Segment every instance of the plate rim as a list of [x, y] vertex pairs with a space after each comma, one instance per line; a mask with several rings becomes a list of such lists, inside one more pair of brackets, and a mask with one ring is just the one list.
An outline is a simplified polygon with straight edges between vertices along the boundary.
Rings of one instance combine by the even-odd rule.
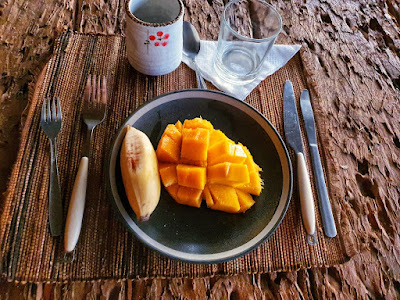
[[[115, 212], [126, 228], [131, 232], [146, 246], [167, 257], [183, 262], [199, 264], [213, 264], [226, 262], [242, 256], [255, 249], [263, 243], [274, 233], [281, 223], [285, 216], [291, 200], [293, 189], [293, 174], [292, 165], [288, 150], [281, 136], [276, 129], [267, 118], [251, 105], [232, 96], [219, 91], [196, 89], [184, 89], [162, 94], [142, 104], [129, 115], [125, 120], [113, 137], [107, 158], [106, 175], [107, 195], [114, 208]], [[116, 199], [113, 192], [110, 173], [111, 171], [111, 160], [115, 151], [118, 151], [115, 146], [122, 132], [133, 116], [147, 106], [160, 99], [166, 97], [176, 94], [184, 94], [187, 93], [214, 94], [228, 98], [235, 103], [239, 103], [245, 106], [262, 119], [274, 133], [282, 149], [287, 162], [288, 180], [287, 196], [280, 214], [272, 228], [257, 241], [253, 243], [251, 242], [255, 239], [264, 231], [268, 224], [254, 237], [247, 242], [239, 246], [229, 250], [212, 254], [201, 254], [189, 253], [173, 249], [162, 244], [149, 236], [137, 226], [136, 221], [131, 218], [124, 207], [120, 198]], [[232, 252], [248, 244], [252, 244], [241, 251], [232, 254], [222, 255], [223, 254]], [[121, 208], [133, 223], [135, 229], [131, 227], [128, 220], [124, 217]], [[267, 133], [270, 137], [276, 149], [273, 137]], [[282, 200], [279, 200], [276, 211], [281, 204]], [[230, 104], [217, 99], [213, 99], [219, 102]], [[244, 111], [249, 117], [254, 118], [245, 111]], [[203, 97], [207, 99], [211, 99], [211, 97]], [[275, 218], [275, 212], [271, 219]], [[192, 256], [191, 258], [185, 256]], [[237, 109], [241, 109], [235, 106]]]

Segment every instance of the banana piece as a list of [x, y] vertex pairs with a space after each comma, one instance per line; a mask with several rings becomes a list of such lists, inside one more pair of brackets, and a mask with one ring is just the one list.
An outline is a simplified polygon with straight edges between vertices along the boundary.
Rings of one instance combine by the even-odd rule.
[[160, 179], [158, 169], [158, 163], [155, 150], [146, 134], [128, 125], [126, 128], [126, 134], [122, 146], [120, 158], [120, 162], [122, 177], [125, 189], [129, 202], [137, 217], [138, 221], [147, 221], [158, 204], [160, 197]]

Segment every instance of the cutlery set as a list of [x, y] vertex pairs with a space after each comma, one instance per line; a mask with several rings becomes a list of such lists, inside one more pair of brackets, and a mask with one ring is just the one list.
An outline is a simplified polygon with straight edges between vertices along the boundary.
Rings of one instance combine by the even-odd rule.
[[[296, 154], [297, 170], [298, 185], [303, 223], [307, 234], [307, 241], [310, 245], [314, 245], [317, 241], [315, 229], [315, 221], [314, 202], [312, 190], [304, 154], [303, 142], [301, 134], [295, 96], [291, 81], [286, 81], [284, 87], [283, 99], [284, 121], [284, 129], [287, 142]], [[337, 233], [326, 186], [318, 149], [315, 128], [314, 118], [308, 90], [303, 90], [300, 99], [300, 104], [311, 153], [312, 162], [314, 169], [318, 198], [324, 231], [328, 237], [335, 237]]]
[[[89, 75], [87, 81], [84, 96], [84, 101], [82, 113], [82, 118], [87, 127], [87, 133], [82, 152], [82, 156], [74, 184], [68, 211], [64, 232], [64, 250], [66, 254], [73, 252], [77, 243], [81, 229], [85, 203], [91, 142], [94, 129], [99, 124], [105, 119], [107, 102], [107, 82], [105, 76], [101, 77], [94, 75]], [[41, 126], [43, 131], [50, 141], [51, 162], [50, 169], [49, 200], [49, 217], [50, 231], [52, 236], [57, 236], [61, 235], [63, 228], [63, 209], [60, 185], [58, 176], [56, 142], [56, 137], [61, 128], [62, 116], [61, 107], [59, 98], [55, 98], [52, 102], [49, 100], [45, 100], [42, 107], [41, 120]]]
[[87, 127], [87, 133], [83, 148], [82, 157], [79, 166], [72, 193], [67, 215], [64, 239], [64, 250], [67, 254], [74, 250], [78, 240], [81, 229], [85, 203], [88, 171], [90, 152], [90, 147], [94, 128], [104, 120], [106, 115], [107, 94], [106, 81], [105, 77], [101, 79], [96, 77], [96, 75], [92, 75], [92, 79], [89, 75], [84, 95], [85, 99], [83, 107], [82, 116], [83, 120]]
[[[70, 200], [64, 232], [64, 251], [66, 255], [72, 253], [72, 261], [74, 258], [74, 250], [78, 240], [81, 229], [85, 204], [91, 141], [94, 129], [99, 124], [105, 119], [107, 102], [107, 78], [89, 74], [85, 88], [82, 118], [87, 127], [86, 139], [83, 146], [82, 155]], [[298, 113], [292, 83], [288, 80], [284, 86], [283, 98], [284, 128], [287, 144], [292, 148], [296, 156], [298, 185], [303, 223], [307, 236], [308, 244], [313, 245], [317, 243], [313, 194], [305, 158]], [[61, 236], [63, 229], [63, 209], [60, 184], [58, 175], [56, 139], [62, 124], [62, 112], [59, 98], [44, 100], [41, 113], [41, 128], [50, 141], [50, 156], [49, 201], [49, 223], [51, 236]], [[325, 181], [318, 148], [315, 129], [314, 118], [308, 90], [301, 92], [300, 104], [308, 140], [314, 172], [321, 217], [325, 234], [329, 237], [335, 237], [337, 233]]]

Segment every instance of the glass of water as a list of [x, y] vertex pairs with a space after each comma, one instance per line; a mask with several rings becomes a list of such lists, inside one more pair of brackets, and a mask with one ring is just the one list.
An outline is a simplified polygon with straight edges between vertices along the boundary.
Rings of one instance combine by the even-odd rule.
[[219, 33], [217, 51], [214, 60], [214, 64], [216, 71], [220, 77], [229, 82], [236, 84], [245, 84], [254, 80], [269, 51], [272, 47], [282, 27], [282, 21], [278, 12], [269, 4], [262, 0], [233, 0], [226, 5], [223, 12]]

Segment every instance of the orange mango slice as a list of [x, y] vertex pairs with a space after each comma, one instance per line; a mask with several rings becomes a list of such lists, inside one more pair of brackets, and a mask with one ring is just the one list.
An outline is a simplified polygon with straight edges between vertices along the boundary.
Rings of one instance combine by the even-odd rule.
[[183, 123], [182, 125], [181, 121], [178, 120], [175, 124], [175, 126], [181, 133], [183, 128]]
[[200, 207], [202, 200], [202, 190], [200, 189], [191, 188], [182, 186], [179, 186], [177, 193], [177, 195], [175, 199], [178, 203], [187, 205], [195, 207]]
[[209, 188], [214, 204], [212, 205], [212, 209], [217, 210], [221, 210], [226, 212], [235, 213], [239, 212], [240, 208], [238, 197], [236, 193], [235, 188], [229, 186], [217, 184], [208, 184]]
[[237, 189], [236, 190], [236, 194], [237, 194], [240, 207], [239, 213], [247, 211], [249, 208], [255, 204], [255, 202], [250, 194]]
[[209, 143], [209, 138], [210, 134], [209, 130], [202, 128], [198, 128], [194, 129], [190, 128], [183, 128], [182, 133], [182, 145], [180, 158], [183, 163], [192, 164], [201, 166], [205, 166], [207, 161], [207, 151]]
[[167, 135], [163, 135], [158, 145], [156, 152], [157, 157], [160, 162], [178, 163], [180, 156], [180, 147], [172, 138]]
[[164, 134], [169, 136], [172, 139], [180, 146], [182, 141], [182, 136], [181, 132], [175, 125], [171, 124], [168, 124], [164, 132]]
[[248, 193], [259, 196], [261, 192], [262, 188], [262, 181], [258, 173], [254, 172], [249, 173], [250, 180], [248, 183], [233, 185], [238, 189]]
[[219, 143], [224, 141], [228, 141], [234, 143], [234, 142], [227, 137], [221, 130], [214, 130], [211, 132], [210, 139], [209, 148], [211, 148], [215, 145]]
[[242, 146], [241, 145], [237, 145], [229, 140], [225, 140], [219, 143], [213, 145], [215, 146], [209, 148], [207, 155], [208, 155], [207, 160], [207, 165], [213, 165], [218, 163], [225, 162], [239, 163], [241, 164], [245, 162], [247, 158], [247, 156]]
[[204, 187], [203, 194], [203, 198], [205, 198], [206, 202], [208, 208], [212, 208], [214, 204], [214, 201], [211, 195], [211, 193], [207, 185]]
[[172, 197], [173, 198], [177, 201], [177, 197], [179, 186], [178, 184], [173, 184], [175, 185], [171, 185], [167, 187], [166, 188], [168, 192]]
[[250, 173], [253, 172], [259, 172], [263, 170], [254, 162], [253, 157], [247, 147], [239, 143], [240, 146], [242, 146], [242, 148], [244, 151], [246, 155], [246, 159], [244, 162], [247, 166]]
[[159, 171], [161, 178], [161, 180], [164, 186], [167, 187], [178, 183], [177, 171], [176, 168], [177, 166], [174, 164], [160, 163], [159, 166]]
[[242, 164], [226, 162], [225, 162], [207, 167], [207, 175], [209, 183], [217, 183], [229, 185], [238, 184], [242, 185], [250, 182], [249, 172], [246, 165]]
[[176, 167], [177, 179], [178, 184], [181, 186], [189, 187], [203, 190], [206, 183], [206, 168], [202, 167], [187, 165], [182, 164], [178, 164]]
[[209, 130], [213, 130], [214, 128], [212, 124], [208, 121], [204, 119], [200, 118], [196, 118], [189, 120], [190, 119], [186, 119], [183, 124], [183, 128], [193, 128], [191, 129], [201, 128]]

